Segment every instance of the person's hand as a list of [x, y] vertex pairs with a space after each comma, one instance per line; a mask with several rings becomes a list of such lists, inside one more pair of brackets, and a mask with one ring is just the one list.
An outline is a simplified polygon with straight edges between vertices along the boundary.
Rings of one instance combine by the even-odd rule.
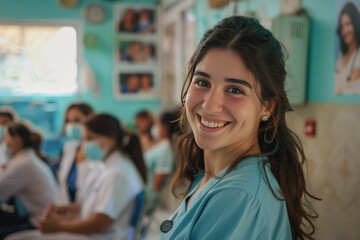
[[75, 204], [71, 204], [62, 206], [56, 206], [52, 211], [56, 212], [57, 216], [58, 217], [62, 219], [60, 220], [66, 220], [73, 219], [77, 218], [80, 214], [81, 210], [81, 205], [77, 203], [73, 203]]
[[57, 210], [58, 207], [54, 204], [50, 204], [50, 206], [49, 204], [43, 213], [41, 217], [41, 219], [45, 219], [49, 216], [55, 214], [56, 214]]
[[57, 207], [54, 205], [49, 205], [44, 214], [40, 219], [39, 224], [39, 228], [42, 233], [54, 233], [60, 231], [60, 227], [61, 218], [57, 213]]

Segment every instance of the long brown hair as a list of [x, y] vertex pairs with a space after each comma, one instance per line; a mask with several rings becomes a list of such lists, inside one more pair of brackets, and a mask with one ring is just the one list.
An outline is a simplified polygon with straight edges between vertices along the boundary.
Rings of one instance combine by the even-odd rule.
[[46, 163], [48, 163], [48, 161], [44, 154], [42, 154], [40, 149], [41, 147], [42, 142], [42, 138], [41, 134], [31, 131], [31, 129], [24, 124], [22, 123], [11, 123], [7, 128], [7, 130], [10, 136], [14, 137], [15, 136], [19, 136], [21, 140], [22, 144], [22, 149], [29, 148], [33, 149], [33, 150], [40, 159]]
[[[284, 87], [286, 75], [284, 55], [282, 46], [275, 38], [270, 31], [266, 30], [256, 19], [237, 16], [224, 19], [211, 29], [206, 32], [203, 37], [189, 62], [187, 75], [183, 86], [181, 99], [184, 104], [195, 69], [197, 65], [211, 49], [227, 49], [239, 54], [246, 66], [253, 74], [260, 87], [260, 93], [256, 92], [263, 105], [265, 101], [276, 100], [275, 107], [268, 121], [260, 123], [258, 130], [258, 140], [262, 156], [267, 154], [268, 160], [263, 164], [263, 168], [269, 162], [271, 171], [277, 180], [282, 198], [271, 188], [267, 174], [264, 176], [275, 197], [280, 200], [285, 200], [290, 222], [293, 239], [313, 239], [315, 228], [311, 220], [318, 217], [317, 213], [310, 207], [307, 197], [319, 200], [307, 191], [302, 165], [305, 161], [305, 155], [299, 138], [286, 126], [285, 112], [291, 109]], [[192, 183], [199, 173], [204, 170], [204, 151], [197, 146], [186, 116], [185, 106], [183, 106], [180, 122], [180, 126], [183, 133], [180, 137], [177, 146], [177, 156], [178, 166], [173, 183], [173, 192], [175, 195], [177, 189], [186, 179]], [[238, 160], [230, 166], [228, 172], [234, 169], [239, 162], [247, 156], [239, 156]], [[303, 226], [311, 228], [305, 230]], [[301, 201], [305, 198], [306, 202]]]
[[140, 142], [137, 136], [131, 133], [124, 130], [121, 126], [120, 122], [114, 117], [108, 114], [97, 114], [93, 115], [87, 119], [84, 125], [87, 128], [91, 131], [97, 134], [110, 137], [114, 137], [116, 140], [116, 146], [118, 150], [127, 154], [133, 162], [142, 178], [145, 183], [146, 181], [146, 168], [141, 148]]

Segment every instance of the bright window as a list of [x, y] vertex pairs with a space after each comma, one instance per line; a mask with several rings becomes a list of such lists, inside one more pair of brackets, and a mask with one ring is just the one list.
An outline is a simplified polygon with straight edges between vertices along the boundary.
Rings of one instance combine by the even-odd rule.
[[18, 95], [49, 94], [54, 95], [75, 93], [78, 88], [78, 69], [77, 32], [75, 26], [45, 26], [5, 24], [0, 24], [0, 94], [5, 95]]

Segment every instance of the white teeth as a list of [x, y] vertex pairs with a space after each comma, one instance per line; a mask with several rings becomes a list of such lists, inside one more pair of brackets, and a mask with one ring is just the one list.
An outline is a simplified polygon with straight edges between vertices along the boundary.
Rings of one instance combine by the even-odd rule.
[[211, 128], [215, 128], [222, 127], [226, 124], [223, 123], [209, 122], [205, 120], [204, 121], [201, 117], [201, 123], [205, 126]]

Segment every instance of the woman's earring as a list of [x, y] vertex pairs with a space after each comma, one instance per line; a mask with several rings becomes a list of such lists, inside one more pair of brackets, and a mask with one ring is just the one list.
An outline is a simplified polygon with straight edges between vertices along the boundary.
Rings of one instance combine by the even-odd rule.
[[262, 121], [266, 122], [269, 118], [267, 115], [265, 115], [262, 117]]

